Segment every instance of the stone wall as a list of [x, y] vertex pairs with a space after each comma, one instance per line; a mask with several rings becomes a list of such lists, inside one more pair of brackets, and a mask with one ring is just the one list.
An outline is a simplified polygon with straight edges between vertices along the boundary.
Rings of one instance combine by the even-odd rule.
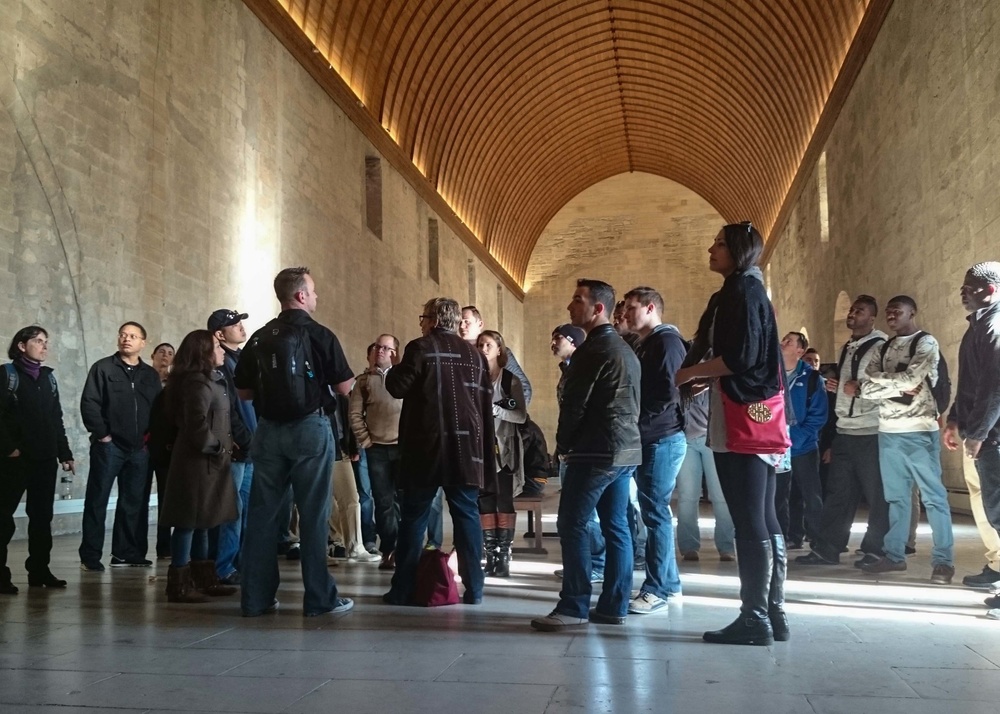
[[[919, 325], [937, 336], [955, 377], [958, 344], [967, 325], [958, 290], [968, 266], [980, 261], [1000, 259], [1000, 209], [995, 186], [1000, 160], [1000, 2], [929, 0], [895, 3], [826, 145], [826, 156], [830, 231], [828, 243], [820, 242], [818, 170], [796, 205], [795, 214], [769, 265], [770, 283], [783, 330], [808, 325], [825, 359], [834, 359], [833, 320], [843, 320], [842, 310], [835, 311], [838, 293], [871, 293], [883, 304], [895, 294], [910, 294], [919, 305]], [[946, 484], [957, 491], [964, 490], [963, 469], [973, 468], [956, 454], [945, 454]]]
[[[424, 299], [442, 294], [479, 304], [488, 322], [495, 323], [503, 300], [503, 330], [516, 348], [520, 346], [522, 305], [440, 220], [440, 284], [427, 277], [427, 224], [434, 215], [386, 161], [382, 161], [382, 240], [365, 228], [365, 158], [375, 154], [365, 139], [240, 0], [0, 0], [0, 316], [0, 337], [5, 347], [16, 328], [37, 322], [52, 331], [51, 361], [60, 381], [67, 423], [80, 472], [68, 495], [81, 499], [87, 471], [87, 440], [78, 415], [79, 394], [89, 364], [114, 351], [117, 326], [126, 319], [142, 322], [150, 332], [147, 355], [158, 341], [177, 343], [190, 329], [203, 328], [208, 314], [217, 307], [236, 307], [250, 313], [249, 328], [258, 327], [278, 309], [269, 283], [280, 266], [310, 265], [320, 294], [317, 318], [336, 330], [356, 371], [365, 366], [365, 347], [382, 331], [394, 332], [404, 342], [419, 335], [417, 317]], [[76, 530], [80, 518], [74, 515], [58, 526]]]
[[585, 190], [564, 206], [547, 226], [533, 251], [526, 278], [524, 367], [536, 391], [530, 412], [552, 441], [558, 416], [554, 390], [559, 378], [558, 365], [549, 348], [552, 328], [568, 321], [567, 306], [574, 291], [576, 279], [584, 277], [605, 280], [615, 287], [619, 299], [631, 288], [646, 284], [660, 291], [666, 303], [664, 320], [676, 324], [685, 336], [692, 336], [710, 295], [721, 285], [721, 278], [708, 271], [708, 248], [724, 221], [712, 206], [682, 185], [650, 174], [634, 173], [615, 176]]

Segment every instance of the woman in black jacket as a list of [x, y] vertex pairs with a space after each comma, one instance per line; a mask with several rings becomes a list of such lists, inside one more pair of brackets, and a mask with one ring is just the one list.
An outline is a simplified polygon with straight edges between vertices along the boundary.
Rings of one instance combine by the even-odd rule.
[[763, 239], [749, 222], [724, 226], [710, 248], [710, 269], [726, 278], [721, 289], [712, 297], [699, 325], [695, 343], [675, 379], [690, 394], [712, 387], [708, 442], [713, 451], [721, 485], [735, 525], [742, 604], [740, 617], [726, 628], [703, 634], [707, 642], [764, 645], [789, 638], [788, 622], [783, 609], [783, 591], [786, 567], [785, 546], [774, 508], [775, 468], [785, 454], [737, 454], [728, 451], [721, 395], [740, 405], [757, 403], [775, 396], [782, 388], [779, 340], [773, 308], [767, 295], [760, 268], [756, 264], [763, 250]]
[[17, 594], [18, 588], [13, 585], [7, 563], [8, 545], [15, 531], [14, 514], [23, 495], [27, 492], [28, 538], [29, 557], [25, 563], [30, 586], [66, 588], [66, 581], [57, 578], [48, 570], [52, 545], [51, 522], [59, 462], [64, 471], [74, 471], [74, 460], [67, 441], [56, 380], [51, 369], [42, 365], [48, 354], [48, 333], [40, 326], [30, 326], [19, 330], [12, 339], [8, 351], [11, 363], [4, 365], [0, 377], [0, 559], [0, 594]]

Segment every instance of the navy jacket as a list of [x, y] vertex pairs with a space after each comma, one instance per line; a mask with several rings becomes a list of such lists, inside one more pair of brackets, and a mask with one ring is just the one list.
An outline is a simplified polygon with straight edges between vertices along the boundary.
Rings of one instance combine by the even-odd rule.
[[636, 342], [635, 349], [641, 366], [639, 428], [642, 445], [650, 444], [683, 431], [685, 422], [680, 400], [680, 395], [674, 380], [674, 376], [685, 359], [687, 348], [679, 332], [671, 325], [658, 325], [650, 334]]

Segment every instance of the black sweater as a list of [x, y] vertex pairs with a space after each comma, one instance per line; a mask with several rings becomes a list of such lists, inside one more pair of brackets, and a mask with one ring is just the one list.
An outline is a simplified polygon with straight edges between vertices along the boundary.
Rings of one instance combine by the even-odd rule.
[[57, 459], [61, 462], [72, 461], [73, 457], [67, 440], [58, 390], [53, 390], [54, 379], [50, 376], [53, 370], [43, 366], [37, 380], [29, 376], [15, 363], [18, 374], [18, 386], [13, 399], [7, 389], [7, 375], [0, 370], [0, 456], [5, 457], [19, 449], [22, 458], [41, 460]]
[[717, 296], [709, 304], [716, 303], [712, 348], [713, 355], [720, 357], [733, 374], [720, 380], [722, 388], [729, 397], [738, 403], [747, 404], [771, 398], [780, 391], [783, 372], [777, 326], [773, 308], [760, 277], [759, 269], [754, 268], [747, 271], [734, 273], [727, 278]]
[[668, 325], [660, 325], [634, 346], [641, 366], [639, 429], [642, 444], [650, 444], [683, 431], [685, 423], [680, 401], [680, 397], [674, 378], [687, 353], [687, 347], [676, 329]]

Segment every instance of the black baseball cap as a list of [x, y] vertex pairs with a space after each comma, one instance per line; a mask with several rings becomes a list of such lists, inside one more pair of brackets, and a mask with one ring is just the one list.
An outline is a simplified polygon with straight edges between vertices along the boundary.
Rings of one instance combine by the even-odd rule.
[[218, 309], [212, 313], [207, 322], [207, 329], [212, 332], [237, 324], [248, 317], [248, 313], [241, 313], [232, 309]]

